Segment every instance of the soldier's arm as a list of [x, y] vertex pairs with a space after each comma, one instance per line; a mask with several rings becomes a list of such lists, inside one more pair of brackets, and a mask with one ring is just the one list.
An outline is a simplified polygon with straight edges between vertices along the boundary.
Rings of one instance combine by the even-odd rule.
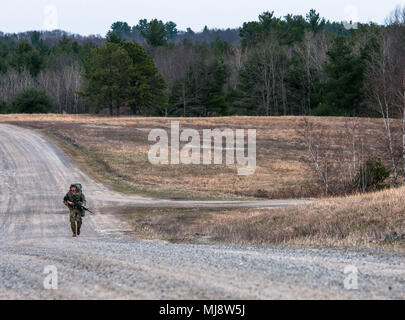
[[68, 206], [68, 201], [67, 203], [68, 199], [67, 195], [65, 195], [64, 199], [63, 197], [63, 202], [65, 206]]
[[86, 201], [84, 193], [82, 193], [82, 197], [81, 201], [83, 206], [85, 207], [86, 205]]

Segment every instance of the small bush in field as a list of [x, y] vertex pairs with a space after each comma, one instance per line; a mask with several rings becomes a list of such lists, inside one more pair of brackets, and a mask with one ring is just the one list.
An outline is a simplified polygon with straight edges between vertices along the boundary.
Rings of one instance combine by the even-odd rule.
[[365, 192], [381, 190], [388, 186], [383, 182], [390, 176], [390, 172], [385, 167], [381, 160], [370, 159], [360, 166], [359, 170], [355, 179], [355, 184], [358, 190]]

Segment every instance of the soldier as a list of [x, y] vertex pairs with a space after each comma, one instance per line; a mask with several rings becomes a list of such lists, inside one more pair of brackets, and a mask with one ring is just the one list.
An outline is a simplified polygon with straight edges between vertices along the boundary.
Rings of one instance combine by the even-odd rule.
[[75, 237], [80, 235], [80, 230], [82, 223], [82, 216], [83, 208], [81, 208], [86, 206], [86, 202], [85, 197], [81, 189], [81, 185], [72, 184], [70, 187], [70, 191], [66, 194], [62, 202], [69, 208], [70, 212], [70, 219], [71, 227], [73, 234], [72, 236]]

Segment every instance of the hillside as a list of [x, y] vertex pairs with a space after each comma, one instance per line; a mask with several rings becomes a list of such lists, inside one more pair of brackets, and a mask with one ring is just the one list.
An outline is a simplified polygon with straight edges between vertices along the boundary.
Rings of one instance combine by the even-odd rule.
[[[322, 196], [324, 192], [317, 176], [300, 132], [303, 125], [301, 117], [236, 117], [191, 119], [175, 118], [149, 118], [127, 117], [114, 118], [90, 116], [45, 115], [0, 115], [0, 121], [13, 123], [38, 130], [55, 141], [72, 157], [89, 171], [98, 180], [109, 184], [121, 191], [149, 194], [165, 198], [230, 198], [239, 197], [271, 199], [317, 197]], [[254, 176], [238, 177], [235, 166], [217, 165], [206, 166], [202, 165], [165, 165], [155, 166], [150, 164], [147, 157], [149, 148], [154, 144], [148, 141], [149, 131], [153, 128], [162, 128], [169, 129], [172, 120], [180, 120], [180, 130], [187, 128], [194, 128], [200, 131], [206, 128], [257, 129], [257, 167]], [[315, 118], [317, 131], [335, 142], [325, 141], [327, 149], [337, 155], [336, 160], [342, 160], [342, 150], [346, 150], [348, 142], [351, 148], [352, 141], [348, 141], [348, 131], [354, 124], [357, 126], [355, 140], [363, 139], [363, 149], [368, 151], [367, 145], [371, 146], [370, 154], [381, 156], [384, 146], [377, 141], [383, 130], [382, 121], [376, 119]], [[348, 157], [348, 164], [352, 164], [352, 159]]]
[[[301, 133], [305, 129], [302, 117], [235, 117], [213, 118], [162, 118], [75, 116], [67, 115], [0, 115], [0, 122], [8, 122], [31, 128], [37, 129], [65, 150], [76, 162], [81, 164], [95, 179], [108, 184], [120, 191], [156, 196], [160, 198], [189, 199], [217, 199], [254, 198], [273, 199], [319, 197], [326, 195], [309, 154], [305, 141]], [[180, 121], [180, 129], [193, 128], [199, 131], [210, 128], [257, 129], [257, 161], [255, 174], [250, 176], [238, 176], [236, 165], [152, 165], [148, 160], [148, 152], [153, 143], [148, 141], [148, 133], [154, 128], [170, 129], [170, 123], [174, 120]], [[312, 118], [314, 139], [319, 136], [319, 160], [332, 162], [329, 167], [330, 185], [336, 186], [333, 194], [346, 194], [349, 189], [342, 189], [345, 183], [354, 179], [356, 172], [353, 168], [353, 155], [357, 166], [363, 155], [356, 153], [361, 151], [369, 156], [383, 159], [389, 167], [389, 159], [384, 159], [385, 146], [380, 140], [383, 133], [383, 124], [381, 119], [318, 118]]]

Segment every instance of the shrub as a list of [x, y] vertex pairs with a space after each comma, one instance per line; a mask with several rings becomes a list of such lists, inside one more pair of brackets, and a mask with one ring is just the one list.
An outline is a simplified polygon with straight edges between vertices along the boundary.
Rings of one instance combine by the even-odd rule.
[[30, 113], [28, 114], [37, 113], [47, 113], [51, 112], [54, 108], [54, 104], [45, 91], [38, 90], [34, 88], [30, 88], [25, 90], [13, 97], [11, 104], [11, 111], [14, 113]]
[[361, 165], [355, 179], [355, 184], [356, 188], [362, 192], [381, 190], [387, 187], [387, 186], [384, 182], [390, 175], [389, 169], [388, 171], [380, 160], [369, 159], [365, 163]]

